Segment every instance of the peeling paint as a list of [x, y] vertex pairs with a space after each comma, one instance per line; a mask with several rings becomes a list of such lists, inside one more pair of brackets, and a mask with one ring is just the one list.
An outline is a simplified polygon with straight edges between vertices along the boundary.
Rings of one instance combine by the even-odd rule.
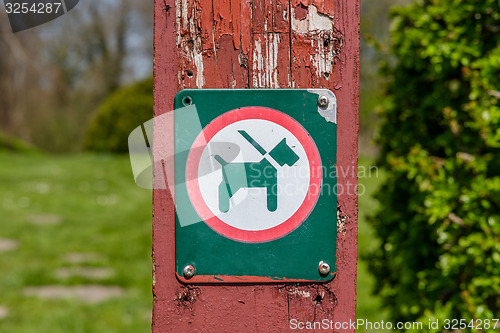
[[287, 289], [287, 292], [291, 295], [297, 295], [302, 297], [307, 298], [311, 297], [311, 293], [308, 291], [304, 290], [300, 290], [296, 287], [292, 290]]
[[204, 84], [204, 75], [203, 73], [204, 69], [203, 56], [201, 52], [194, 52], [193, 55], [193, 62], [196, 69], [196, 87], [199, 88], [203, 88]]
[[[333, 47], [331, 44], [322, 52], [320, 52], [310, 55], [311, 61], [313, 63], [316, 70], [316, 74], [318, 77], [323, 75], [323, 73], [331, 73], [333, 69], [335, 55], [333, 51]], [[312, 46], [316, 49], [321, 50], [324, 46], [324, 42], [322, 38], [315, 40], [311, 40]]]
[[335, 82], [335, 65], [338, 60], [343, 38], [339, 30], [334, 27], [334, 19], [333, 12], [329, 6], [324, 5], [320, 6], [317, 1], [305, 1], [295, 0], [292, 4], [291, 26], [292, 52], [292, 73], [308, 78], [307, 81], [301, 80], [298, 82], [294, 80], [293, 85], [294, 88], [307, 88], [314, 87], [329, 86], [329, 82]]
[[339, 232], [345, 235], [346, 233], [346, 223], [349, 218], [349, 216], [343, 214], [340, 208], [338, 206], [337, 208], [337, 226], [338, 232]]
[[[292, 30], [300, 34], [305, 34], [313, 32], [324, 32], [333, 30], [334, 26], [334, 17], [326, 14], [318, 12], [318, 8], [312, 4], [307, 7], [307, 15], [305, 19], [297, 19], [295, 13], [296, 8], [292, 7], [291, 24]], [[297, 16], [301, 18], [301, 14]]]
[[201, 289], [197, 287], [189, 286], [183, 286], [177, 293], [177, 295], [173, 298], [176, 303], [178, 307], [190, 308], [191, 309], [193, 304], [200, 295], [201, 293]]
[[261, 77], [260, 73], [262, 73], [263, 64], [262, 51], [261, 44], [260, 40], [255, 40], [253, 50], [253, 86], [260, 86]]
[[204, 66], [201, 35], [198, 33], [197, 20], [196, 21], [197, 15], [196, 7], [191, 4], [189, 0], [176, 0], [177, 41], [178, 51], [186, 59], [186, 63], [182, 65], [186, 68], [181, 68], [178, 73], [178, 79], [181, 84], [183, 74], [187, 69], [191, 69], [194, 74], [194, 80], [196, 88], [203, 88], [205, 84], [204, 77]]
[[278, 58], [280, 38], [280, 34], [276, 33], [270, 33], [268, 34], [260, 35], [261, 38], [256, 38], [254, 42], [253, 55], [253, 70], [252, 78], [254, 87], [267, 88], [279, 88], [278, 75]]

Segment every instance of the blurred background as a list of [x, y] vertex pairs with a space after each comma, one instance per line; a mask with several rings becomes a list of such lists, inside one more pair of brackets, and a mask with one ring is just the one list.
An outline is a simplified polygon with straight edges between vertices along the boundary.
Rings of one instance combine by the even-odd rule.
[[[150, 332], [152, 298], [151, 291], [151, 192], [135, 186], [127, 154], [127, 135], [138, 125], [152, 118], [153, 1], [104, 0], [82, 1], [66, 15], [38, 27], [13, 34], [2, 6], [0, 12], [0, 273], [0, 332]], [[500, 45], [500, 3], [496, 0], [361, 0], [359, 255], [357, 317], [373, 321], [421, 321], [427, 324], [428, 319], [463, 318], [475, 321], [498, 318], [500, 303], [500, 153]], [[478, 331], [470, 326], [464, 331]], [[492, 330], [483, 324], [482, 331]]]

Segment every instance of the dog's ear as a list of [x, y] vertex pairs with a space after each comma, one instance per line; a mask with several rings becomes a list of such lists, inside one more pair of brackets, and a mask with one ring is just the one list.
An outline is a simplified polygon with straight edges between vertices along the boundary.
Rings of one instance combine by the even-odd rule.
[[280, 166], [287, 164], [288, 166], [292, 166], [299, 160], [299, 156], [288, 146], [286, 142], [286, 137], [273, 148], [269, 154]]

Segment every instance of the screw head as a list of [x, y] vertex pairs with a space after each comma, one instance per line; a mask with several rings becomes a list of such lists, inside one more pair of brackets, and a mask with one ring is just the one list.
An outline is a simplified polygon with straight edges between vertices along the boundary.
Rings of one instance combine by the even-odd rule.
[[319, 273], [322, 275], [327, 275], [330, 271], [330, 265], [328, 263], [321, 261], [320, 260], [319, 267]]
[[318, 105], [323, 108], [328, 106], [329, 102], [329, 101], [328, 97], [324, 96], [320, 96], [318, 99]]
[[190, 278], [194, 276], [195, 274], [195, 270], [194, 266], [190, 265], [184, 266], [183, 273], [186, 278]]

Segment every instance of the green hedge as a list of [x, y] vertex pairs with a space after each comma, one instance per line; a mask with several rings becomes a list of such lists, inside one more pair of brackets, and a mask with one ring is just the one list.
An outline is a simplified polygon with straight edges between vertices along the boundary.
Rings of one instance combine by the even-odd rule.
[[119, 89], [103, 102], [99, 108], [96, 115], [90, 124], [84, 140], [84, 149], [93, 151], [106, 152], [123, 153], [128, 152], [128, 137], [132, 130], [149, 120], [153, 117], [153, 82], [151, 78], [120, 89]]
[[[386, 98], [381, 113], [383, 123], [378, 136], [381, 152], [379, 163], [386, 168], [388, 177], [377, 196], [381, 205], [372, 222], [383, 245], [381, 249], [371, 256], [371, 268], [378, 282], [377, 292], [382, 295], [392, 314], [392, 320], [421, 320], [425, 329], [429, 318], [440, 319], [440, 327], [436, 332], [443, 331], [444, 320], [453, 318], [470, 320], [499, 318], [500, 310], [500, 14], [500, 2], [496, 0], [426, 0], [417, 2], [407, 7], [393, 10], [392, 41], [391, 52], [395, 59], [394, 64], [384, 64], [382, 72], [389, 80], [386, 90]], [[467, 327], [466, 332], [477, 331]]]

